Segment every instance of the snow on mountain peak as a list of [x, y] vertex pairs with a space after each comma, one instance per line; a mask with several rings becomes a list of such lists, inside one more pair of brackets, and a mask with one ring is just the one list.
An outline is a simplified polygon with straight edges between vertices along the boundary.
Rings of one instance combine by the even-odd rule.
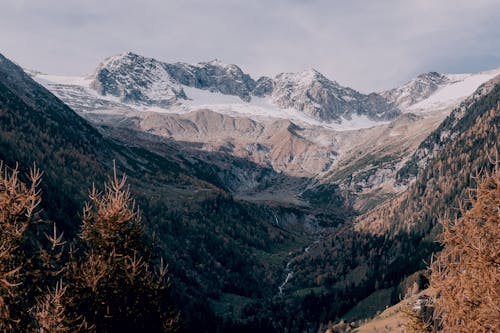
[[122, 101], [144, 105], [154, 105], [163, 107], [167, 107], [174, 104], [177, 100], [186, 98], [181, 86], [172, 79], [165, 67], [164, 64], [152, 58], [147, 58], [130, 52], [126, 52], [121, 54], [107, 58], [96, 70], [92, 77], [91, 87], [97, 91], [100, 95], [111, 95], [117, 97]]
[[401, 108], [406, 108], [427, 98], [443, 85], [449, 82], [449, 80], [445, 75], [435, 72], [430, 72], [428, 73], [421, 74], [415, 78], [407, 82], [401, 86], [381, 93], [387, 100]]
[[206, 62], [200, 62], [196, 65], [203, 65], [208, 64], [214, 66], [223, 67], [236, 66], [234, 65], [225, 63], [219, 59], [217, 58], [216, 58]]
[[76, 83], [85, 84], [102, 96], [114, 97], [121, 102], [147, 107], [158, 107], [167, 109], [202, 95], [187, 87], [205, 91], [209, 93], [226, 95], [228, 99], [239, 98], [243, 105], [255, 99], [264, 98], [277, 109], [293, 109], [321, 122], [332, 123], [341, 123], [357, 115], [363, 115], [374, 121], [386, 121], [398, 116], [400, 110], [407, 112], [424, 112], [443, 109], [450, 110], [471, 94], [483, 83], [500, 73], [500, 68], [475, 74], [443, 74], [435, 72], [423, 73], [399, 87], [377, 94], [365, 95], [329, 79], [313, 68], [294, 73], [280, 73], [273, 78], [263, 77], [256, 80], [241, 70], [237, 65], [224, 63], [218, 59], [194, 64], [180, 63], [166, 63], [130, 52], [125, 52], [105, 59], [100, 65], [90, 79], [90, 85], [82, 78], [66, 78], [47, 75], [33, 74], [41, 78], [49, 79], [62, 85]]
[[447, 79], [446, 83], [441, 85], [434, 93], [427, 98], [410, 106], [409, 110], [416, 111], [450, 108], [458, 106], [464, 99], [471, 95], [484, 83], [492, 79], [498, 75], [500, 75], [500, 66], [499, 68], [474, 74], [448, 74], [444, 75]]
[[126, 52], [107, 59], [100, 65], [95, 74], [91, 86], [102, 95], [110, 95], [115, 96], [126, 102], [167, 108], [180, 103], [186, 99], [192, 99], [188, 94], [194, 92], [185, 88], [190, 87], [224, 95], [236, 96], [248, 103], [253, 98], [266, 97], [279, 109], [294, 109], [320, 121], [339, 123], [347, 119], [351, 119], [354, 114], [365, 115], [370, 119], [377, 121], [391, 119], [399, 113], [377, 94], [364, 95], [350, 88], [341, 86], [336, 82], [330, 80], [315, 69], [310, 69], [295, 73], [280, 73], [274, 79], [263, 77], [256, 81], [234, 64], [226, 64], [217, 59], [196, 64], [176, 63], [171, 64], [140, 56], [131, 52]]
[[355, 115], [364, 115], [373, 120], [386, 120], [395, 117], [399, 112], [393, 107], [386, 102], [384, 98], [376, 94], [366, 95], [360, 93], [350, 88], [342, 86], [336, 82], [330, 80], [314, 69], [310, 69], [296, 73], [281, 73], [274, 78], [273, 91], [271, 97], [274, 103], [283, 108], [294, 108], [305, 113], [310, 116], [328, 122], [341, 122], [346, 119], [350, 119]]
[[127, 51], [129, 52], [125, 52], [115, 55], [111, 56], [107, 58], [102, 62], [98, 68], [107, 67], [113, 67], [120, 66], [126, 64], [131, 64], [138, 60], [139, 59], [146, 59], [146, 58], [132, 52]]
[[328, 82], [339, 85], [334, 81], [328, 79], [318, 71], [314, 69], [308, 69], [300, 72], [290, 72], [278, 74], [275, 78], [275, 81], [290, 85], [294, 85], [302, 87], [309, 86], [315, 83], [320, 82]]
[[424, 73], [409, 81], [399, 87], [379, 93], [389, 101], [404, 111], [422, 111], [442, 109], [449, 109], [455, 107], [464, 99], [473, 93], [479, 86], [500, 73], [500, 68], [488, 71], [472, 74], [443, 74], [435, 72]]

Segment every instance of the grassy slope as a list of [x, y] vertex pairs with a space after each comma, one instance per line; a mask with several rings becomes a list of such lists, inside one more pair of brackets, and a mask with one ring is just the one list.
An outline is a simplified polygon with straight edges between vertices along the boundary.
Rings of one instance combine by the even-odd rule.
[[434, 291], [430, 289], [426, 289], [388, 308], [379, 314], [365, 322], [353, 331], [359, 333], [388, 332], [403, 333], [408, 320], [405, 314], [402, 310], [408, 307], [409, 304], [413, 304], [419, 296], [426, 294], [427, 295], [433, 295]]

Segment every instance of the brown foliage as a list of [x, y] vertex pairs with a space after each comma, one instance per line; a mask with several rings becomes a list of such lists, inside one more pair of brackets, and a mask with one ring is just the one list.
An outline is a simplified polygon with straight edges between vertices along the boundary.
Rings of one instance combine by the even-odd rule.
[[31, 272], [29, 272], [30, 257], [24, 248], [25, 234], [29, 227], [37, 221], [37, 214], [36, 210], [40, 202], [40, 193], [37, 189], [42, 174], [34, 167], [29, 176], [30, 185], [26, 185], [20, 181], [18, 169], [9, 170], [0, 163], [0, 292], [0, 326], [2, 331], [13, 331], [24, 327], [26, 314], [25, 309], [30, 301], [25, 299], [27, 293], [26, 289], [32, 287], [25, 283]]
[[[154, 257], [147, 244], [139, 213], [125, 185], [126, 178], [118, 178], [115, 170], [114, 177], [106, 185], [103, 194], [94, 189], [90, 192], [90, 201], [84, 208], [80, 247], [77, 242], [72, 243], [67, 251], [63, 235], [57, 231], [55, 224], [51, 233], [39, 229], [37, 208], [41, 201], [38, 186], [42, 175], [35, 167], [28, 176], [29, 186], [20, 181], [18, 169], [10, 170], [0, 165], [0, 332], [36, 331], [41, 332], [104, 332], [127, 331], [170, 332], [178, 328], [178, 315], [170, 303], [169, 289], [170, 285], [166, 267], [160, 258], [158, 265], [153, 262]], [[37, 241], [40, 235], [45, 236], [45, 240]]]
[[90, 193], [90, 201], [86, 203], [83, 213], [83, 220], [81, 238], [88, 243], [89, 247], [98, 252], [105, 252], [117, 251], [122, 254], [130, 254], [135, 250], [142, 247], [140, 243], [143, 237], [143, 232], [140, 215], [136, 209], [128, 188], [125, 187], [126, 177], [118, 178], [115, 169], [113, 178], [109, 182], [105, 184], [105, 191], [102, 193], [93, 188]]
[[54, 290], [49, 290], [47, 294], [42, 301], [39, 302], [35, 316], [40, 328], [40, 332], [53, 332], [60, 333], [69, 332], [70, 330], [66, 322], [66, 310], [62, 301], [62, 297], [66, 291], [66, 287], [64, 287], [61, 280], [61, 282], [57, 284]]
[[498, 166], [492, 174], [488, 174], [481, 180], [470, 197], [470, 210], [461, 207], [462, 217], [453, 221], [446, 220], [442, 222], [443, 227], [442, 242], [444, 248], [432, 265], [431, 285], [439, 291], [435, 306], [437, 319], [441, 321], [444, 332], [500, 332], [500, 172]]
[[99, 332], [126, 330], [173, 331], [177, 322], [177, 315], [169, 302], [169, 292], [170, 282], [167, 276], [167, 270], [161, 259], [158, 270], [152, 264], [152, 255], [146, 243], [140, 215], [125, 185], [126, 177], [118, 178], [115, 170], [113, 178], [105, 185], [104, 193], [98, 192], [94, 187], [90, 194], [90, 201], [85, 206], [83, 213], [83, 221], [81, 237], [87, 250], [82, 258], [72, 257], [67, 276], [72, 287], [71, 294], [71, 303], [75, 312], [83, 315], [87, 322], [95, 326]]
[[[425, 307], [423, 311], [417, 311], [409, 305], [402, 308], [402, 312], [403, 312], [407, 321], [405, 326], [407, 333], [414, 333], [435, 332], [435, 327], [434, 322], [432, 319], [432, 307], [430, 306]], [[428, 315], [430, 312], [430, 316]]]

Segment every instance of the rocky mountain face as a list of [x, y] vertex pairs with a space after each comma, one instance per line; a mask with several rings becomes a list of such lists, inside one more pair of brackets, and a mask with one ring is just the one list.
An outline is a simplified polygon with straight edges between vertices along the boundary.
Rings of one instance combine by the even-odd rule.
[[235, 65], [226, 65], [216, 60], [209, 62], [193, 65], [182, 63], [167, 64], [153, 59], [140, 56], [130, 52], [106, 59], [96, 70], [92, 77], [90, 86], [103, 96], [109, 95], [117, 97], [123, 102], [134, 103], [167, 108], [180, 100], [188, 99], [182, 87], [187, 86], [240, 97], [243, 101], [249, 101], [251, 92], [255, 85], [254, 80]]
[[[384, 93], [365, 95], [330, 80], [314, 70], [297, 73], [282, 73], [273, 78], [262, 77], [255, 81], [236, 66], [215, 61], [193, 65], [181, 63], [168, 64], [131, 53], [126, 53], [106, 59], [90, 77], [84, 78], [59, 77], [33, 72], [32, 76], [82, 115], [98, 126], [146, 132], [161, 140], [174, 140], [190, 147], [195, 145], [204, 152], [219, 152], [247, 160], [273, 172], [308, 179], [306, 187], [326, 182], [336, 184], [353, 195], [352, 199], [356, 208], [363, 211], [404, 190], [410, 181], [400, 181], [397, 174], [406, 172], [408, 162], [419, 145], [467, 95], [483, 82], [494, 76], [496, 71], [474, 75], [446, 75], [435, 73], [424, 74], [400, 87]], [[254, 199], [268, 198], [273, 184], [260, 191], [258, 183], [251, 181], [247, 185], [237, 181], [231, 187], [235, 195]], [[304, 183], [296, 182], [280, 199], [296, 203], [301, 201]], [[231, 179], [247, 179], [242, 172]], [[399, 108], [405, 111], [400, 115]]]
[[249, 75], [244, 73], [238, 66], [225, 64], [217, 60], [201, 63], [193, 65], [183, 63], [165, 64], [165, 67], [172, 78], [177, 82], [183, 85], [196, 88], [208, 90], [212, 92], [219, 92], [226, 95], [236, 95], [244, 101], [249, 102], [256, 83]]
[[171, 79], [165, 69], [163, 64], [153, 59], [140, 57], [132, 53], [127, 53], [119, 57], [112, 57], [105, 60], [96, 70], [93, 76], [90, 86], [96, 90], [99, 94], [105, 96], [109, 95], [119, 98], [120, 101], [124, 102], [167, 107], [173, 104], [180, 98], [186, 98], [181, 86]]
[[405, 109], [429, 97], [433, 93], [441, 87], [450, 82], [450, 78], [445, 75], [435, 72], [428, 72], [420, 75], [401, 86], [390, 90], [385, 91], [379, 94], [382, 96], [388, 101], [400, 108]]
[[336, 82], [330, 80], [315, 70], [309, 70], [299, 73], [284, 73], [277, 75], [273, 82], [273, 89], [271, 95], [272, 101], [277, 105], [283, 108], [293, 108], [299, 110], [316, 119], [341, 122], [342, 118], [347, 119], [351, 119], [353, 115], [366, 115], [368, 118], [376, 120], [387, 120], [395, 118], [399, 113], [398, 109], [389, 105], [385, 99], [376, 94], [364, 95], [350, 88], [343, 87]]
[[167, 108], [191, 97], [183, 91], [183, 87], [190, 87], [239, 97], [243, 102], [250, 102], [253, 97], [268, 97], [275, 106], [282, 109], [293, 108], [320, 121], [329, 122], [340, 122], [344, 119], [350, 119], [354, 115], [364, 115], [373, 120], [391, 120], [399, 114], [399, 110], [386, 102], [384, 98], [376, 94], [364, 95], [356, 91], [329, 80], [314, 69], [300, 73], [281, 73], [273, 79], [262, 77], [256, 81], [246, 74], [237, 65], [228, 65], [216, 60], [193, 65], [184, 63], [165, 63], [129, 52], [108, 58], [100, 65], [92, 76], [90, 86], [100, 94], [118, 97], [120, 101]]

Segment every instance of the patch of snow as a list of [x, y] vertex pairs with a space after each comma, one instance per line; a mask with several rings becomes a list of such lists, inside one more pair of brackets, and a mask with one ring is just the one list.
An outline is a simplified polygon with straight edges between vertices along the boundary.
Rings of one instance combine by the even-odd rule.
[[[299, 125], [303, 124], [317, 126], [336, 131], [348, 131], [374, 127], [390, 123], [372, 120], [364, 115], [352, 115], [351, 119], [344, 119], [339, 123], [330, 123], [322, 122], [295, 109], [281, 109], [273, 104], [270, 98], [253, 96], [250, 102], [243, 101], [239, 97], [186, 86], [179, 86], [186, 94], [189, 100], [179, 100], [177, 104], [168, 108], [153, 106], [131, 104], [122, 102], [118, 97], [109, 95], [103, 96], [90, 87], [91, 79], [86, 77], [71, 77], [33, 73], [33, 78], [67, 102], [70, 97], [81, 104], [83, 100], [88, 101], [85, 105], [89, 108], [96, 107], [103, 111], [110, 112], [114, 109], [132, 109], [142, 112], [153, 112], [175, 114], [182, 114], [201, 109], [209, 109], [215, 112], [232, 116], [244, 116], [256, 120], [287, 119]], [[157, 85], [153, 85], [148, 97], [158, 99], [171, 96], [169, 89], [167, 89], [169, 78], [165, 77]], [[312, 75], [316, 75], [315, 70], [304, 72], [304, 78], [308, 79]], [[155, 71], [154, 75], [163, 76], [162, 71]], [[102, 109], [98, 105], [106, 105]]]
[[219, 105], [238, 104], [245, 103], [237, 96], [233, 95], [229, 95], [223, 94], [219, 92], [210, 92], [209, 90], [205, 90], [187, 86], [183, 86], [183, 89], [189, 99], [187, 101], [183, 101], [183, 104], [189, 107], [200, 107], [198, 108], [207, 107], [213, 105]]
[[39, 72], [35, 73], [31, 72], [32, 78], [37, 82], [53, 93], [71, 107], [73, 103], [80, 105], [84, 105], [90, 108], [94, 108], [101, 104], [110, 106], [111, 104], [114, 109], [123, 105], [123, 109], [130, 109], [132, 106], [123, 104], [118, 97], [110, 95], [101, 95], [91, 88], [92, 79], [88, 77], [61, 76], [44, 74]]
[[432, 111], [438, 109], [451, 108], [456, 106], [467, 97], [473, 94], [480, 85], [490, 80], [500, 73], [500, 68], [497, 69], [476, 74], [451, 74], [445, 75], [450, 79], [451, 83], [439, 89], [426, 99], [409, 107], [408, 110], [413, 111], [422, 111], [420, 112]]
[[285, 109], [281, 109], [274, 105], [269, 98], [253, 96], [250, 102], [244, 102], [239, 97], [190, 87], [182, 87], [189, 99], [181, 104], [190, 111], [205, 108], [216, 112], [233, 116], [246, 116], [255, 120], [275, 118], [282, 119], [287, 119], [299, 124], [303, 123], [326, 128], [337, 131], [343, 131], [354, 130], [378, 126], [389, 123], [371, 120], [366, 115], [354, 115], [349, 119], [343, 119], [341, 123], [328, 123], [319, 121], [301, 112], [291, 108]]
[[86, 87], [90, 87], [91, 78], [75, 76], [64, 76], [52, 75], [40, 73], [35, 73], [33, 77], [36, 81], [45, 86], [51, 85], [49, 84], [70, 85]]

